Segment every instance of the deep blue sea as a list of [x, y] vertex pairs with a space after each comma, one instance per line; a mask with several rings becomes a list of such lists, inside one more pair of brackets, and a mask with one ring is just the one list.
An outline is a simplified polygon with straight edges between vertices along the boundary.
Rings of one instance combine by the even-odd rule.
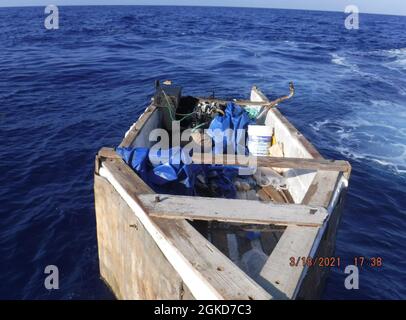
[[[44, 29], [44, 7], [28, 8], [0, 8], [0, 212], [0, 299], [109, 299], [114, 297], [99, 278], [93, 191], [94, 155], [103, 146], [117, 146], [126, 131], [151, 100], [154, 79], [170, 79], [183, 86], [186, 94], [211, 95], [247, 98], [251, 86], [256, 83], [270, 98], [285, 94], [290, 80], [296, 84], [296, 97], [280, 106], [281, 112], [328, 158], [345, 159], [351, 162], [353, 169], [344, 215], [337, 237], [336, 252], [348, 265], [355, 256], [383, 257], [383, 268], [361, 267], [358, 290], [345, 290], [343, 268], [332, 269], [323, 295], [323, 299], [406, 299], [406, 17], [371, 15], [360, 15], [360, 30], [347, 30], [344, 26], [345, 13], [258, 9], [179, 7], [59, 7], [60, 30]], [[46, 265], [57, 265], [60, 272], [60, 290], [48, 291], [44, 286]]]

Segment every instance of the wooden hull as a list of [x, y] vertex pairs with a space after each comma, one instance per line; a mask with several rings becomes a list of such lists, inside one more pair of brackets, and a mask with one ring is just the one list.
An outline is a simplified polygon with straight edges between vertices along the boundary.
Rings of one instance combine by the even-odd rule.
[[[326, 230], [321, 240], [315, 257], [335, 257], [335, 245], [337, 232], [341, 219], [346, 196], [347, 189], [346, 188], [341, 191], [341, 194], [329, 220]], [[300, 287], [298, 294], [296, 298], [301, 299], [313, 300], [321, 298], [330, 269], [329, 267], [314, 266], [309, 269]]]
[[98, 247], [100, 266], [100, 273], [102, 278], [118, 299], [193, 299], [192, 295], [176, 271], [165, 257], [153, 239], [125, 201], [109, 182], [105, 179], [95, 174], [95, 192]]
[[[348, 183], [349, 171], [345, 176], [337, 171], [302, 172], [301, 184], [308, 185], [306, 191], [299, 204], [321, 207], [328, 211], [328, 219], [319, 226], [287, 225], [278, 240], [271, 246], [270, 255], [257, 278], [250, 278], [232, 259], [231, 249], [223, 246], [227, 239], [227, 233], [220, 234], [219, 240], [213, 233], [210, 241], [195, 229], [196, 225], [184, 219], [167, 219], [154, 215], [144, 200], [154, 192], [112, 151], [101, 150], [96, 158], [94, 185], [100, 272], [102, 278], [111, 289], [118, 299], [311, 299], [320, 298], [328, 273], [329, 267], [289, 266], [289, 257], [333, 257], [336, 233], [341, 217], [345, 194]], [[312, 159], [323, 159], [317, 151], [276, 109], [271, 114], [285, 131], [280, 133], [296, 139], [291, 151], [292, 155]], [[145, 143], [145, 137], [139, 136], [142, 130], [149, 130], [154, 127], [155, 107], [148, 108], [126, 135], [121, 146], [128, 146], [137, 142]], [[251, 96], [259, 95], [258, 99], [262, 99], [260, 91], [254, 91]], [[298, 199], [298, 195], [293, 193], [294, 198]]]
[[[182, 300], [194, 298], [187, 286], [178, 273], [169, 262], [150, 235], [125, 201], [109, 182], [104, 178], [96, 174], [94, 187], [95, 193], [98, 247], [100, 268], [100, 275], [118, 299], [171, 299]], [[323, 291], [324, 285], [330, 268], [310, 267], [297, 294], [297, 299], [319, 299]], [[316, 256], [321, 257], [333, 257], [336, 233], [341, 217], [345, 194], [344, 190], [339, 203], [334, 210], [326, 231], [319, 245]]]

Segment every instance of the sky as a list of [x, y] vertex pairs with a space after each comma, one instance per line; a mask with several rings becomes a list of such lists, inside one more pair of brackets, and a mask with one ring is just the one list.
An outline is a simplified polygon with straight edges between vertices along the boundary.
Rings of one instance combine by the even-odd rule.
[[248, 7], [282, 8], [289, 9], [321, 10], [326, 11], [338, 11], [343, 12], [346, 5], [357, 5], [361, 13], [374, 13], [383, 14], [406, 15], [406, 0], [287, 0], [209, 0], [44, 0], [0, 0], [0, 6], [45, 6], [50, 4], [63, 5], [147, 5], [198, 5], [221, 6]]

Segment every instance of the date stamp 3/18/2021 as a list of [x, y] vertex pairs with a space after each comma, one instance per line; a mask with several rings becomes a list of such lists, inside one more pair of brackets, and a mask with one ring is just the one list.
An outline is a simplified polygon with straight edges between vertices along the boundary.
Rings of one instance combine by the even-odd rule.
[[289, 267], [324, 267], [337, 268], [344, 267], [348, 265], [353, 265], [357, 267], [366, 267], [379, 268], [383, 266], [383, 257], [373, 257], [357, 256], [352, 259], [345, 259], [345, 261], [340, 257], [300, 257], [302, 256], [295, 257], [293, 256], [289, 258]]

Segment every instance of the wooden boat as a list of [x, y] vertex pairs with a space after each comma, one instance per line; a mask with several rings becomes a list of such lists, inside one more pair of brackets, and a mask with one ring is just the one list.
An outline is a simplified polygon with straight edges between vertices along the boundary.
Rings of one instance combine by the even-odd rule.
[[[273, 128], [278, 140], [283, 147], [283, 154], [278, 157], [258, 157], [258, 166], [282, 170], [287, 182], [287, 190], [261, 189], [257, 194], [258, 200], [212, 198], [156, 194], [122, 159], [112, 148], [102, 148], [96, 156], [94, 183], [98, 246], [101, 277], [119, 299], [312, 299], [320, 297], [330, 267], [338, 264], [339, 260], [333, 257], [336, 233], [348, 184], [351, 167], [346, 161], [325, 160], [315, 148], [274, 106], [266, 110], [263, 124]], [[152, 129], [162, 127], [162, 110], [153, 101], [129, 130], [121, 143], [120, 147], [150, 147], [149, 134]], [[253, 86], [249, 100], [237, 102], [242, 106], [256, 106], [261, 109], [270, 102], [259, 89]], [[207, 163], [213, 160], [217, 163], [232, 164], [239, 163], [237, 158], [227, 159], [221, 156], [206, 156], [201, 154], [192, 156], [195, 163]], [[252, 239], [246, 235], [255, 232], [256, 237]]]

